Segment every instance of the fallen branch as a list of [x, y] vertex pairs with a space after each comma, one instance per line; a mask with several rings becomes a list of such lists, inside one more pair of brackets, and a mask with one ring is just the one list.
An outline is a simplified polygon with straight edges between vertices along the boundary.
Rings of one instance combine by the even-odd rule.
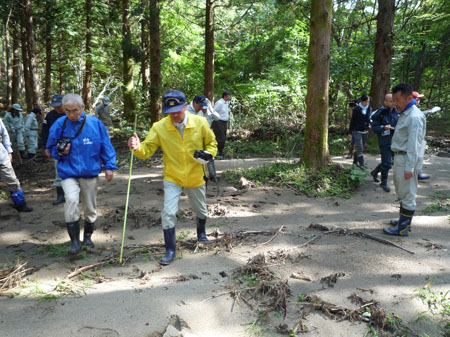
[[73, 277], [78, 275], [85, 271], [92, 269], [104, 267], [102, 266], [108, 261], [106, 261], [102, 262], [96, 263], [79, 268], [74, 271], [67, 276], [68, 279], [73, 278]]
[[265, 242], [260, 245], [263, 245], [267, 244], [269, 243], [275, 239], [286, 227], [283, 224], [279, 229], [272, 237], [272, 238]]
[[350, 231], [352, 235], [359, 235], [359, 236], [374, 240], [375, 241], [386, 244], [391, 245], [395, 247], [405, 251], [411, 254], [415, 254], [414, 252], [404, 248], [390, 241], [385, 239], [379, 238], [375, 236], [359, 231], [356, 232]]
[[355, 235], [382, 243], [393, 246], [397, 248], [405, 251], [411, 254], [415, 254], [414, 252], [400, 246], [388, 240], [384, 239], [359, 231], [354, 231], [347, 229], [339, 228], [339, 229], [328, 231], [321, 234], [315, 236], [306, 242], [299, 246], [303, 247], [319, 239], [323, 236], [329, 234], [338, 233], [344, 235]]

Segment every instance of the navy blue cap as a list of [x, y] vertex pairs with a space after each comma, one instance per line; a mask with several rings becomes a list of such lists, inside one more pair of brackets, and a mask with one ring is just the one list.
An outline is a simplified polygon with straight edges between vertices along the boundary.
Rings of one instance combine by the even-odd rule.
[[184, 106], [185, 106], [186, 102], [186, 97], [184, 93], [180, 91], [176, 90], [175, 90], [167, 92], [163, 95], [162, 100], [163, 103], [162, 110], [163, 113], [173, 113], [181, 111]]
[[34, 107], [32, 111], [32, 112], [37, 113], [41, 113], [41, 109], [38, 107]]
[[58, 107], [62, 105], [62, 103], [63, 95], [59, 94], [53, 96], [50, 104], [53, 107]]
[[206, 96], [202, 95], [198, 95], [194, 97], [193, 101], [197, 103], [198, 104], [199, 104], [204, 107], [207, 107], [208, 105]]

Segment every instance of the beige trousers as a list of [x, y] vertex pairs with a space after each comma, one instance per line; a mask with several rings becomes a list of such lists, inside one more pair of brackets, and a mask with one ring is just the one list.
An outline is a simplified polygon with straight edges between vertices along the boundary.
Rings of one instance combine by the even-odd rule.
[[19, 190], [20, 188], [20, 183], [16, 176], [10, 160], [9, 161], [9, 157], [5, 162], [1, 163], [0, 164], [0, 175], [1, 181], [3, 181], [7, 186], [9, 191], [11, 192], [15, 192]]
[[410, 179], [406, 180], [404, 179], [405, 164], [407, 156], [406, 155], [396, 154], [394, 160], [393, 172], [394, 174], [393, 178], [396, 191], [397, 197], [400, 201], [401, 205], [406, 209], [412, 211], [416, 209], [416, 198], [418, 183], [418, 172], [421, 166], [421, 160], [418, 161], [414, 170], [413, 175]]
[[79, 207], [80, 191], [82, 196], [82, 206], [84, 210], [84, 220], [93, 223], [97, 220], [96, 202], [98, 182], [98, 177], [94, 178], [84, 179], [82, 178], [78, 179], [70, 178], [62, 180], [62, 187], [64, 191], [65, 197], [64, 213], [66, 222], [72, 222], [80, 220], [80, 211]]

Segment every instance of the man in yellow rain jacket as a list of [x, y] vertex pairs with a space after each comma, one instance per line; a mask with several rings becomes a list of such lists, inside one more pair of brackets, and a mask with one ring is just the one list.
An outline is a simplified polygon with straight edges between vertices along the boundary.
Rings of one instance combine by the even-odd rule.
[[204, 165], [217, 154], [217, 144], [214, 133], [212, 132], [206, 119], [186, 112], [187, 107], [186, 96], [182, 91], [174, 90], [163, 95], [163, 104], [162, 111], [169, 115], [160, 121], [153, 124], [145, 140], [141, 143], [136, 133], [128, 140], [129, 149], [134, 149], [136, 157], [145, 159], [153, 155], [159, 147], [163, 150], [164, 173], [164, 208], [161, 216], [166, 250], [166, 254], [159, 262], [164, 265], [170, 264], [175, 257], [176, 243], [175, 229], [179, 198], [184, 188], [197, 219], [197, 237], [200, 242], [208, 241], [205, 231], [207, 213], [206, 200], [205, 173]]

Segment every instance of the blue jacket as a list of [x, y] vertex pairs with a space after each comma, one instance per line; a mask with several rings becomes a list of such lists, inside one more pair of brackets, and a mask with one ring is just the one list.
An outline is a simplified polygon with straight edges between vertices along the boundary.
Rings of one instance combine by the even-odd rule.
[[[50, 152], [54, 158], [58, 160], [57, 167], [58, 174], [63, 180], [69, 178], [91, 178], [96, 177], [102, 172], [102, 165], [104, 170], [117, 170], [116, 161], [116, 152], [112, 145], [105, 127], [101, 121], [95, 117], [87, 115], [83, 111], [80, 118], [74, 122], [70, 121], [67, 117], [60, 118], [56, 120], [50, 130], [46, 147]], [[71, 146], [69, 154], [60, 156], [57, 151], [56, 147], [58, 140], [62, 137], [66, 137], [71, 138]], [[81, 126], [84, 118], [88, 118], [80, 134], [75, 139], [74, 137]], [[66, 125], [61, 136], [61, 130], [65, 120], [67, 120]]]
[[380, 146], [385, 145], [391, 145], [393, 135], [395, 130], [384, 130], [385, 125], [390, 125], [395, 128], [398, 120], [398, 113], [395, 108], [390, 109], [383, 106], [376, 111], [372, 116], [372, 130], [377, 134], [378, 138], [378, 142]]

